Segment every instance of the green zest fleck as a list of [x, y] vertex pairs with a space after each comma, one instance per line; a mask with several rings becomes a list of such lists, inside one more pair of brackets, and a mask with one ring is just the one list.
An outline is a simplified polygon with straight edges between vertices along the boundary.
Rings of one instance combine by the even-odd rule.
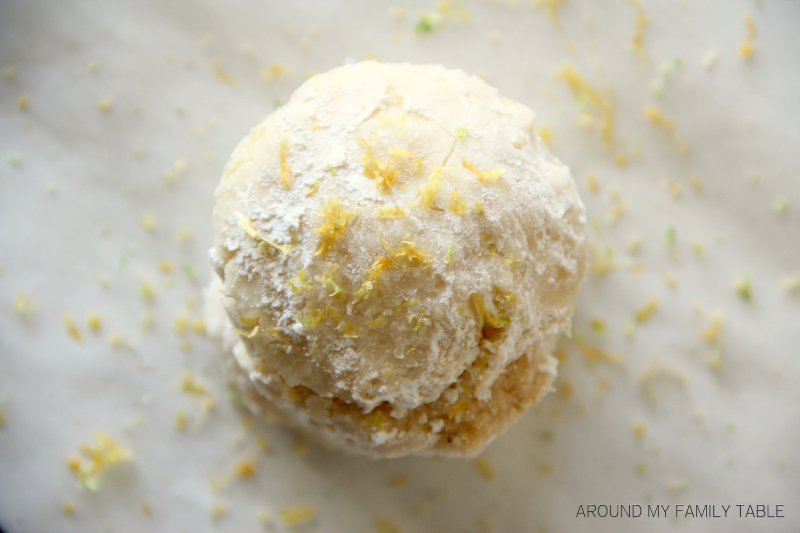
[[468, 136], [468, 127], [466, 124], [463, 126], [458, 126], [456, 129], [456, 140], [460, 140], [462, 138], [466, 136]]
[[195, 272], [194, 267], [188, 264], [183, 265], [183, 270], [187, 277], [191, 278], [189, 279], [194, 279], [195, 276]]
[[673, 225], [669, 225], [666, 229], [666, 245], [669, 250], [673, 250], [675, 245], [676, 233], [675, 227]]
[[782, 213], [786, 209], [788, 205], [788, 201], [786, 197], [782, 196], [775, 200], [773, 207], [776, 213]]
[[751, 293], [751, 277], [749, 273], [745, 273], [742, 278], [737, 279], [734, 283], [734, 287], [743, 299], [750, 302], [752, 296]]

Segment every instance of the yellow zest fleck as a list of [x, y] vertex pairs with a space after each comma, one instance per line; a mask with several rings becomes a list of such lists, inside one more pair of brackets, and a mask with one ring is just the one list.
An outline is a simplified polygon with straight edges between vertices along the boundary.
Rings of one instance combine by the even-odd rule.
[[329, 288], [331, 292], [327, 293], [329, 297], [334, 297], [338, 300], [344, 300], [346, 295], [341, 287], [337, 284], [333, 278], [333, 274], [338, 270], [338, 265], [333, 264], [322, 274], [324, 275], [315, 277], [315, 280], [320, 283], [320, 284]]
[[236, 463], [234, 467], [234, 474], [240, 477], [247, 478], [252, 477], [255, 473], [255, 468], [252, 462], [241, 460]]
[[273, 62], [262, 70], [261, 77], [266, 80], [275, 79], [273, 78], [288, 76], [292, 71], [290, 67], [274, 60]]
[[631, 50], [637, 54], [642, 65], [646, 65], [646, 58], [644, 48], [644, 29], [649, 20], [649, 19], [644, 13], [640, 0], [630, 0], [632, 4], [636, 7], [637, 13], [636, 30], [630, 46]]
[[648, 466], [648, 462], [646, 461], [639, 461], [641, 462], [637, 463], [636, 470], [637, 474], [644, 474], [646, 471]]
[[205, 384], [199, 381], [188, 371], [184, 371], [182, 375], [181, 380], [179, 383], [179, 389], [184, 392], [195, 395], [201, 395], [205, 394], [206, 390]]
[[557, 16], [557, 6], [565, 0], [534, 0], [534, 5], [538, 7], [542, 7], [546, 9], [548, 18], [554, 23], [559, 26], [561, 26]]
[[752, 18], [752, 14], [748, 11], [744, 15], [747, 31], [746, 38], [739, 44], [739, 53], [744, 59], [748, 59], [752, 56], [754, 48], [754, 40], [756, 33], [756, 29]]
[[471, 301], [482, 322], [482, 327], [486, 328], [490, 328], [494, 330], [499, 330], [505, 327], [510, 322], [510, 318], [506, 317], [499, 317], [492, 314], [486, 307], [482, 297], [479, 293], [473, 293], [471, 297]]
[[175, 428], [179, 430], [183, 430], [186, 428], [187, 420], [186, 412], [182, 409], [176, 409], [173, 420]]
[[256, 326], [249, 330], [241, 328], [232, 328], [232, 331], [237, 334], [243, 336], [247, 338], [252, 338], [259, 333], [260, 327]]
[[79, 484], [91, 491], [96, 491], [99, 487], [100, 478], [105, 470], [121, 462], [130, 460], [134, 457], [131, 452], [122, 448], [107, 434], [100, 432], [93, 433], [95, 441], [94, 445], [85, 444], [80, 446], [79, 451], [84, 455], [86, 459], [76, 455], [67, 457], [65, 461], [68, 467], [74, 474]]
[[256, 240], [268, 245], [280, 251], [286, 256], [293, 246], [289, 244], [279, 245], [273, 241], [263, 237], [257, 232], [248, 218], [240, 214], [237, 220], [237, 225], [251, 237]]
[[366, 322], [366, 326], [369, 328], [375, 328], [384, 327], [386, 323], [386, 318], [384, 317], [380, 317], [376, 319], [371, 321]]
[[449, 193], [451, 199], [448, 204], [448, 209], [457, 215], [461, 215], [465, 213], [467, 209], [467, 205], [458, 195], [457, 190], [453, 190], [455, 191]]
[[551, 463], [547, 461], [541, 461], [538, 466], [538, 468], [539, 472], [543, 475], [549, 475], [553, 473], [554, 469]]
[[678, 492], [683, 490], [689, 485], [686, 481], [682, 479], [676, 479], [668, 482], [666, 486], [666, 490], [672, 492]]
[[17, 107], [21, 110], [27, 110], [29, 105], [28, 101], [28, 97], [25, 95], [21, 95], [17, 100]]
[[548, 145], [550, 145], [552, 141], [552, 127], [548, 124], [543, 124], [538, 128], [537, 132], [540, 138]]
[[477, 200], [474, 207], [474, 212], [477, 214], [483, 214], [484, 212], [484, 208], [482, 202], [483, 201]]
[[679, 181], [669, 178], [661, 178], [660, 180], [667, 188], [669, 193], [673, 199], [677, 199], [681, 195], [682, 186]]
[[378, 218], [392, 218], [403, 217], [407, 215], [405, 210], [402, 206], [396, 205], [390, 205], [386, 206], [377, 208], [375, 213]]
[[300, 294], [304, 289], [307, 293], [311, 288], [311, 280], [307, 279], [307, 271], [302, 267], [298, 272], [296, 276], [288, 281], [287, 284], [289, 287], [291, 292], [295, 294]]
[[63, 314], [61, 318], [64, 326], [69, 336], [73, 338], [76, 342], [82, 342], [82, 336], [80, 332], [71, 317], [67, 314]]
[[609, 222], [614, 222], [618, 219], [624, 214], [627, 209], [628, 205], [630, 204], [630, 200], [623, 200], [616, 203], [607, 217]]
[[396, 156], [402, 156], [411, 158], [415, 160], [418, 166], [423, 164], [422, 158], [415, 156], [406, 150], [398, 147], [395, 148], [392, 148], [388, 151], [389, 155]]
[[781, 285], [784, 289], [788, 291], [792, 291], [800, 289], [800, 271], [796, 274], [791, 276], [786, 277], [781, 281]]
[[280, 164], [279, 179], [281, 186], [285, 189], [289, 189], [291, 185], [291, 181], [292, 175], [288, 163], [285, 161], [288, 154], [289, 147], [287, 142], [285, 139], [281, 139], [279, 146], [279, 160]]
[[646, 425], [644, 421], [638, 421], [632, 425], [632, 431], [637, 440], [641, 440], [646, 432]]
[[490, 480], [494, 479], [495, 475], [494, 471], [491, 466], [485, 458], [480, 457], [475, 460], [475, 464], [480, 472], [486, 479]]
[[389, 257], [381, 256], [376, 259], [370, 269], [366, 270], [367, 276], [361, 286], [355, 294], [356, 301], [367, 298], [377, 282], [382, 273], [393, 265], [393, 261]]
[[321, 182], [321, 180], [316, 180], [307, 190], [306, 188], [305, 194], [306, 196], [310, 196], [314, 194], [319, 186]]
[[89, 313], [86, 320], [88, 328], [94, 333], [98, 333], [101, 328], [101, 320], [100, 316], [96, 313]]
[[339, 325], [337, 328], [346, 338], [358, 338], [360, 335], [360, 329], [351, 321], [349, 321]]
[[626, 154], [619, 152], [620, 153], [616, 153], [613, 157], [613, 160], [616, 165], [620, 167], [625, 167], [627, 164], [628, 160]]
[[209, 515], [212, 520], [215, 521], [219, 520], [227, 511], [227, 507], [224, 503], [220, 502], [214, 502], [209, 509]]
[[22, 315], [30, 314], [34, 312], [35, 308], [35, 304], [32, 299], [30, 299], [24, 291], [20, 291], [12, 302], [12, 309], [16, 312]]
[[65, 501], [64, 503], [63, 501], [61, 508], [61, 512], [65, 515], [70, 515], [74, 514], [75, 511], [75, 507], [73, 503], [69, 501]]
[[319, 213], [319, 217], [327, 217], [327, 220], [314, 231], [322, 236], [316, 251], [316, 256], [329, 251], [343, 235], [348, 222], [355, 214], [346, 210], [338, 199], [334, 198], [327, 198], [325, 207]]
[[606, 332], [607, 327], [605, 322], [601, 319], [597, 317], [592, 317], [590, 320], [590, 326], [593, 331], [596, 335], [601, 335]]
[[586, 178], [586, 182], [587, 186], [592, 193], [597, 193], [600, 189], [600, 185], [598, 179], [594, 173], [589, 173]]
[[640, 323], [646, 322], [652, 314], [659, 307], [659, 303], [658, 298], [654, 297], [649, 300], [647, 304], [637, 310], [635, 314], [636, 321]]
[[680, 371], [665, 363], [661, 363], [655, 360], [639, 375], [639, 383], [649, 403], [656, 404], [655, 392], [653, 387], [654, 383], [660, 380], [671, 381], [681, 386], [685, 386], [685, 376]]
[[391, 166], [394, 156], [384, 163], [373, 154], [371, 146], [371, 139], [368, 143], [363, 137], [359, 136], [358, 141], [366, 152], [365, 156], [361, 160], [364, 167], [363, 172], [364, 176], [371, 179], [375, 182], [377, 189], [381, 192], [386, 193], [391, 192], [392, 186], [398, 175], [397, 167]]
[[714, 313], [711, 318], [712, 322], [708, 328], [701, 330], [698, 334], [698, 338], [702, 340], [711, 341], [718, 339], [721, 329], [722, 323], [720, 317], [718, 313]]
[[300, 525], [309, 521], [314, 517], [316, 512], [313, 506], [307, 504], [293, 507], [284, 507], [279, 510], [279, 514], [282, 521], [287, 527], [295, 527]]
[[167, 260], [163, 260], [159, 262], [159, 270], [163, 273], [168, 274], [172, 272], [173, 268], [173, 266], [171, 262]]
[[709, 50], [704, 56], [702, 62], [703, 67], [708, 70], [714, 65], [718, 57], [718, 53], [713, 50]]
[[112, 106], [112, 100], [109, 98], [105, 98], [98, 101], [97, 106], [98, 110], [103, 113], [109, 112]]
[[219, 56], [215, 56], [211, 61], [211, 69], [213, 73], [216, 77], [222, 81], [231, 85], [236, 85], [239, 80], [235, 77], [226, 72], [220, 65], [220, 61]]
[[686, 143], [677, 131], [672, 120], [664, 116], [657, 107], [650, 106], [645, 109], [645, 116], [653, 123], [666, 129], [670, 132], [677, 149], [679, 153], [684, 153], [686, 150]]
[[594, 125], [594, 120], [588, 112], [588, 104], [594, 105], [601, 121], [601, 131], [603, 138], [610, 143], [614, 137], [614, 129], [613, 125], [614, 115], [614, 109], [610, 87], [604, 94], [587, 82], [572, 64], [566, 63], [556, 71], [555, 75], [562, 78], [570, 87], [577, 99], [577, 103], [580, 110], [579, 122], [590, 127]]
[[506, 169], [504, 168], [492, 170], [488, 170], [482, 171], [477, 168], [471, 163], [464, 158], [462, 158], [462, 165], [477, 176], [479, 181], [484, 181], [493, 182], [497, 180], [500, 176], [506, 172]]
[[604, 275], [618, 267], [617, 263], [613, 259], [613, 247], [607, 246], [603, 252], [595, 244], [591, 243], [590, 245], [591, 255], [590, 270], [593, 274]]
[[452, 253], [453, 247], [453, 243], [451, 240], [448, 244], [446, 259], [447, 263], [453, 263], [453, 258]]
[[420, 197], [418, 204], [424, 208], [429, 208], [433, 205], [443, 171], [447, 169], [452, 169], [455, 167], [435, 167], [432, 172], [426, 185], [419, 187]]
[[398, 248], [390, 248], [385, 242], [381, 242], [391, 258], [396, 261], [405, 261], [409, 263], [413, 266], [429, 267], [431, 261], [429, 255], [425, 252], [416, 248], [416, 244], [408, 240], [409, 236], [408, 233]]
[[587, 342], [582, 342], [579, 346], [580, 351], [584, 355], [586, 363], [591, 365], [598, 361], [605, 361], [614, 364], [619, 364], [623, 362], [625, 358], [624, 354], [618, 353], [612, 353]]

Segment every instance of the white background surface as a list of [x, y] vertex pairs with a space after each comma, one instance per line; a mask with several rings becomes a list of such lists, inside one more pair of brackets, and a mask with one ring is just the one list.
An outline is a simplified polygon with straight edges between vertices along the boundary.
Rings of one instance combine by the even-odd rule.
[[[392, 18], [382, 2], [155, 1], [5, 1], [0, 2], [0, 67], [15, 64], [15, 77], [0, 79], [0, 152], [21, 155], [21, 166], [0, 162], [0, 392], [6, 395], [0, 432], [0, 526], [7, 531], [255, 531], [263, 528], [256, 512], [269, 511], [274, 531], [285, 529], [277, 514], [281, 507], [310, 503], [317, 510], [310, 531], [373, 531], [381, 517], [408, 531], [799, 531], [800, 516], [800, 294], [782, 288], [779, 280], [800, 271], [800, 36], [800, 3], [790, 0], [644, 1], [646, 68], [628, 48], [635, 31], [636, 8], [629, 1], [570, 0], [558, 5], [559, 26], [528, 2], [470, 2], [471, 23], [450, 19], [429, 35], [409, 35], [421, 9], [435, 9], [435, 3], [407, 4], [406, 19]], [[369, 52], [386, 61], [437, 63], [483, 75], [506, 96], [531, 106], [553, 131], [552, 150], [572, 168], [590, 216], [601, 221], [590, 237], [601, 249], [611, 244], [620, 269], [587, 279], [579, 301], [574, 329], [598, 347], [627, 355], [623, 365], [587, 365], [573, 341], [556, 385], [572, 382], [575, 394], [553, 393], [483, 453], [497, 476], [486, 480], [472, 461], [409, 458], [375, 462], [310, 447], [296, 454], [294, 433], [258, 424], [244, 433], [241, 415], [228, 403], [215, 349], [206, 339], [190, 332], [191, 348], [182, 351], [172, 323], [190, 296], [197, 301], [189, 316], [199, 316], [202, 287], [208, 279], [213, 191], [228, 155], [240, 138], [304, 80], [308, 71], [324, 71]], [[575, 518], [579, 504], [719, 505], [784, 504], [784, 519], [619, 519]], [[597, 87], [614, 86], [616, 146], [576, 126], [574, 97], [552, 71], [568, 59]], [[137, 458], [106, 473], [99, 492], [80, 491], [63, 461], [97, 429], [108, 432]], [[197, 412], [191, 398], [176, 387], [184, 368], [203, 378], [217, 403], [205, 423], [179, 432], [173, 424], [175, 409]], [[648, 403], [637, 378], [655, 357], [683, 373], [686, 385], [658, 381], [654, 406]], [[705, 361], [712, 345], [697, 338], [715, 308], [722, 312], [722, 371], [714, 372]], [[256, 453], [256, 475], [213, 492], [208, 480]], [[688, 153], [679, 156], [667, 132], [645, 120], [643, 109], [657, 104], [688, 143]], [[751, 10], [757, 30], [754, 57], [745, 62], [736, 50], [746, 33], [744, 11]], [[623, 333], [626, 321], [654, 295], [660, 308], [628, 338]], [[648, 89], [662, 63], [677, 57], [684, 63], [668, 77], [660, 101]], [[263, 81], [260, 71], [275, 59], [293, 68], [288, 77]], [[35, 313], [20, 317], [10, 306], [21, 289], [36, 302]], [[731, 284], [747, 271], [753, 276], [753, 301], [743, 301]], [[608, 222], [612, 187], [631, 205], [616, 222]], [[70, 339], [60, 321], [68, 312], [84, 334], [82, 344]], [[169, 187], [161, 177], [180, 158], [190, 165]], [[85, 325], [86, 312], [102, 315], [103, 331], [93, 335]], [[677, 201], [670, 196], [660, 177], [676, 179], [685, 186]], [[131, 340], [132, 348], [114, 348], [105, 341], [112, 330]], [[600, 316], [609, 327], [602, 338], [591, 333], [589, 319]], [[613, 164], [612, 155], [642, 149], [624, 168]], [[153, 331], [140, 331], [141, 316], [149, 309], [157, 316]], [[214, 61], [239, 81], [229, 85], [212, 74]], [[665, 227], [676, 226], [675, 257], [666, 249]], [[142, 279], [157, 291], [151, 303], [137, 295]], [[153, 234], [138, 223], [145, 211], [158, 218]], [[625, 243], [639, 235], [643, 243], [637, 256], [628, 255]], [[214, 522], [208, 508], [221, 501], [228, 511]], [[602, 190], [591, 193], [584, 178], [595, 172]], [[640, 442], [630, 428], [640, 419], [648, 428]], [[704, 181], [701, 193], [686, 186], [692, 173]], [[176, 267], [171, 276], [158, 271], [158, 262], [167, 259]], [[772, 205], [781, 196], [788, 198], [788, 209], [777, 215]], [[267, 435], [268, 451], [255, 452], [256, 435]], [[710, 49], [719, 52], [712, 69], [701, 64]], [[97, 111], [103, 97], [113, 99], [109, 113]], [[75, 504], [74, 516], [60, 513], [65, 500]], [[703, 243], [702, 258], [691, 250], [693, 238]], [[407, 486], [392, 486], [396, 475], [408, 476]], [[181, 227], [192, 231], [187, 242], [176, 238]], [[16, 108], [22, 94], [29, 98], [28, 110]], [[639, 261], [643, 271], [634, 275], [626, 265]], [[677, 280], [673, 289], [663, 279], [669, 271]], [[183, 274], [183, 265], [194, 267], [194, 279]]]

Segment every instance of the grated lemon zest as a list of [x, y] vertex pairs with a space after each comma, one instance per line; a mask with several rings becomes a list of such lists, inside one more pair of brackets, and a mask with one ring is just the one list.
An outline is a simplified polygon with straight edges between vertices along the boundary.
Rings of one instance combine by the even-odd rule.
[[506, 172], [506, 169], [504, 168], [492, 170], [486, 170], [482, 171], [477, 168], [471, 163], [464, 158], [462, 158], [462, 166], [478, 176], [478, 181], [484, 181], [493, 182], [497, 180], [500, 176]]
[[84, 455], [86, 459], [76, 455], [66, 458], [66, 464], [76, 477], [78, 484], [92, 491], [98, 490], [101, 476], [106, 469], [122, 462], [131, 460], [134, 456], [131, 452], [120, 447], [108, 433], [94, 432], [93, 436], [95, 440], [95, 445], [85, 444], [80, 446], [79, 451]]
[[467, 210], [467, 206], [465, 202], [458, 195], [457, 190], [452, 191], [448, 194], [452, 197], [448, 204], [448, 209], [457, 215], [463, 215]]
[[397, 205], [390, 205], [386, 206], [377, 208], [375, 213], [378, 218], [390, 218], [403, 217], [407, 216], [405, 209], [401, 206]]
[[256, 240], [268, 245], [280, 251], [285, 255], [291, 250], [292, 246], [291, 244], [280, 245], [270, 240], [263, 237], [257, 232], [248, 218], [240, 214], [237, 220], [237, 225], [251, 237]]
[[288, 143], [285, 139], [281, 139], [279, 146], [279, 158], [280, 164], [279, 179], [281, 186], [285, 189], [290, 189], [292, 174], [286, 159], [289, 149]]
[[[610, 87], [604, 94], [587, 82], [575, 67], [569, 63], [565, 63], [555, 71], [555, 75], [563, 79], [568, 85], [577, 99], [579, 107], [585, 107], [590, 103], [595, 107], [601, 121], [601, 132], [603, 137], [608, 143], [614, 139], [614, 109]], [[594, 121], [587, 111], [582, 110], [578, 120], [591, 126]]]
[[327, 217], [327, 220], [314, 231], [322, 237], [316, 251], [315, 256], [330, 251], [336, 243], [342, 236], [350, 219], [355, 216], [355, 213], [349, 212], [344, 208], [339, 200], [335, 198], [327, 198], [325, 207], [319, 213], [319, 217]]

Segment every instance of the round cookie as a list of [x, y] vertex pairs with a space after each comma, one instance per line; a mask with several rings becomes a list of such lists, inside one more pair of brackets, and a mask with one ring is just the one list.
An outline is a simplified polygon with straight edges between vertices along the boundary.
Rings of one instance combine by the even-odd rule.
[[[574, 301], [587, 268], [585, 213], [568, 168], [552, 155], [534, 132], [533, 111], [502, 97], [482, 80], [436, 65], [384, 64], [371, 61], [341, 67], [309, 79], [287, 103], [250, 132], [232, 154], [216, 192], [212, 262], [220, 281], [212, 287], [208, 328], [220, 338], [225, 335], [229, 374], [253, 410], [301, 428], [332, 445], [371, 456], [397, 456], [409, 454], [473, 455], [548, 391], [556, 373], [556, 361], [550, 354], [559, 334], [569, 330]], [[223, 307], [229, 321], [218, 319]]]

